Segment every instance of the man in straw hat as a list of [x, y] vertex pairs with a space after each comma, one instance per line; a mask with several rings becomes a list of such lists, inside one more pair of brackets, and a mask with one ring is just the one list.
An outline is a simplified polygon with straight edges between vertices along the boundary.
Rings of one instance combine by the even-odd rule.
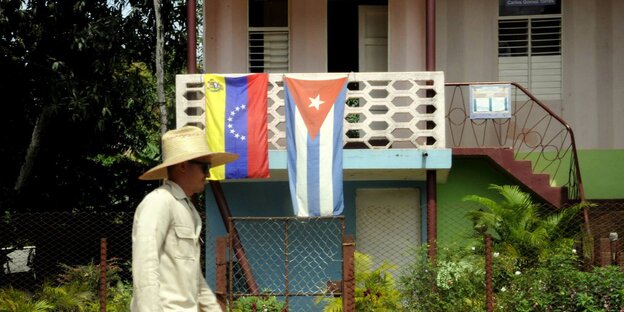
[[132, 254], [133, 294], [131, 310], [144, 312], [187, 311], [222, 311], [217, 302], [214, 294], [205, 281], [200, 264], [200, 234], [202, 221], [190, 198], [193, 194], [202, 192], [211, 167], [222, 165], [238, 158], [236, 154], [211, 152], [206, 140], [204, 131], [194, 126], [186, 126], [179, 129], [169, 131], [162, 136], [162, 163], [141, 175], [138, 179], [147, 180], [165, 180], [162, 185], [145, 196], [137, 208], [134, 218], [132, 238]]

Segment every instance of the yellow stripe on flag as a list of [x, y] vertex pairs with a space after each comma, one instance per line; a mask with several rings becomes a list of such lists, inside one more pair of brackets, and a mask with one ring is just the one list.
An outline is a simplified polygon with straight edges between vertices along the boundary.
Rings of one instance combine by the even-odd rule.
[[[204, 78], [206, 105], [206, 133], [208, 144], [212, 152], [225, 152], [224, 126], [225, 118], [225, 99], [226, 91], [225, 78], [221, 76], [209, 74], [205, 74]], [[218, 166], [210, 170], [210, 180], [223, 180], [225, 177], [225, 166]]]

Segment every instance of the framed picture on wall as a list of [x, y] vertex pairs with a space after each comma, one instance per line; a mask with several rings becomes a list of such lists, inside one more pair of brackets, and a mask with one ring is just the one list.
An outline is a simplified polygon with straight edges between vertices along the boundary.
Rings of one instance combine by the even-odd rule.
[[476, 119], [501, 118], [511, 118], [511, 84], [495, 84], [493, 85], [470, 85], [470, 119]]

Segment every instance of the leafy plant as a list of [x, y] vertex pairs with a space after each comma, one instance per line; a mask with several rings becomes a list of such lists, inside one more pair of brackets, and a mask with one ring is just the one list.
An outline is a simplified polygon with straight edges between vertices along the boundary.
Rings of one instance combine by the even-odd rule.
[[0, 289], [0, 312], [39, 312], [53, 311], [54, 306], [44, 300], [34, 299], [29, 293], [11, 288], [6, 289]]
[[[94, 298], [97, 298], [100, 291], [100, 280], [101, 278], [99, 266], [94, 264], [73, 266], [62, 265], [64, 270], [57, 278], [57, 282], [59, 283], [58, 290], [74, 293], [74, 297], [85, 299], [83, 304], [84, 310], [77, 311], [91, 311], [95, 312], [99, 311], [100, 307], [99, 301]], [[117, 258], [108, 260], [106, 276], [107, 280], [107, 311], [128, 311], [132, 295], [131, 284], [123, 281], [120, 275], [122, 271], [122, 265]]]
[[[66, 312], [100, 312], [99, 298], [100, 290], [100, 280], [99, 267], [93, 264], [88, 265], [71, 266], [63, 265], [63, 271], [54, 283], [47, 282], [41, 290], [32, 294], [10, 288], [0, 290], [0, 312], [41, 312], [45, 311]], [[107, 268], [107, 312], [128, 312], [132, 295], [131, 284], [123, 281], [120, 277], [121, 268], [117, 263], [117, 259], [111, 259]]]
[[[359, 123], [360, 121], [360, 115], [356, 114], [347, 114], [349, 115], [345, 116], [345, 120], [349, 123]], [[348, 98], [346, 101], [346, 105], [350, 107], [358, 107], [360, 106], [359, 102], [359, 98]], [[357, 130], [348, 130], [346, 134], [348, 138], [359, 138], [360, 136], [359, 131]]]
[[78, 283], [72, 283], [70, 284], [57, 286], [45, 285], [38, 297], [48, 302], [53, 306], [55, 311], [62, 312], [86, 311], [86, 307], [90, 302], [94, 301], [95, 294], [89, 291], [85, 286]]
[[570, 252], [554, 256], [540, 266], [513, 276], [502, 286], [496, 287], [496, 311], [613, 311], [618, 312], [624, 309], [624, 272], [613, 266], [595, 268], [587, 272], [578, 269], [578, 258], [576, 253]]
[[[389, 272], [394, 268], [386, 262], [373, 269], [373, 262], [370, 256], [359, 252], [355, 252], [355, 305], [356, 311], [401, 311], [400, 294], [396, 288], [394, 277]], [[342, 298], [322, 298], [317, 301], [325, 304], [323, 312], [337, 312], [342, 311]]]
[[[129, 311], [132, 297], [132, 284], [125, 282], [119, 281], [113, 287], [112, 285], [108, 286], [106, 312], [125, 312]], [[92, 312], [97, 312], [101, 311], [99, 302], [93, 302], [89, 303], [87, 311]]]
[[412, 261], [405, 269], [400, 279], [401, 299], [406, 310], [415, 312], [424, 311], [483, 311], [485, 307], [484, 266], [484, 259], [476, 250], [468, 247], [450, 246], [438, 246], [437, 262], [433, 263], [427, 256], [428, 245], [421, 245], [414, 249]]
[[475, 195], [467, 196], [463, 200], [475, 202], [481, 205], [483, 209], [470, 211], [468, 215], [473, 221], [477, 234], [488, 232], [492, 237], [494, 250], [514, 258], [519, 268], [533, 267], [562, 251], [572, 250], [576, 239], [580, 234], [580, 230], [575, 230], [573, 235], [569, 235], [571, 221], [576, 217], [583, 206], [579, 204], [563, 209], [559, 212], [545, 211], [540, 210], [540, 206], [533, 202], [529, 194], [521, 191], [519, 187], [514, 185], [491, 185], [490, 189], [496, 190], [504, 199], [499, 203], [491, 199]]
[[260, 296], [247, 296], [241, 297], [234, 301], [232, 307], [232, 312], [279, 312], [286, 311], [285, 306], [285, 302], [278, 300], [275, 296], [265, 295]]

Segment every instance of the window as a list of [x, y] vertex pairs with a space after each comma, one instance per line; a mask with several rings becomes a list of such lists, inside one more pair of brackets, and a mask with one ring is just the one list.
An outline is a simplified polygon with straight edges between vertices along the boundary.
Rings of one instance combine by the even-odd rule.
[[[501, 0], [499, 8], [499, 15], [509, 15], [499, 17], [498, 26], [498, 72], [500, 81], [514, 81], [526, 87], [541, 100], [561, 100], [562, 73], [561, 48], [561, 19], [559, 2], [554, 0], [540, 0], [548, 5], [521, 6], [517, 3], [529, 3], [525, 1], [520, 2], [513, 0]], [[524, 12], [530, 12], [538, 15], [517, 16]], [[541, 2], [536, 0], [533, 3]]]
[[288, 72], [289, 68], [289, 39], [288, 16], [288, 0], [249, 0], [249, 49], [248, 54], [249, 64], [249, 72]]

